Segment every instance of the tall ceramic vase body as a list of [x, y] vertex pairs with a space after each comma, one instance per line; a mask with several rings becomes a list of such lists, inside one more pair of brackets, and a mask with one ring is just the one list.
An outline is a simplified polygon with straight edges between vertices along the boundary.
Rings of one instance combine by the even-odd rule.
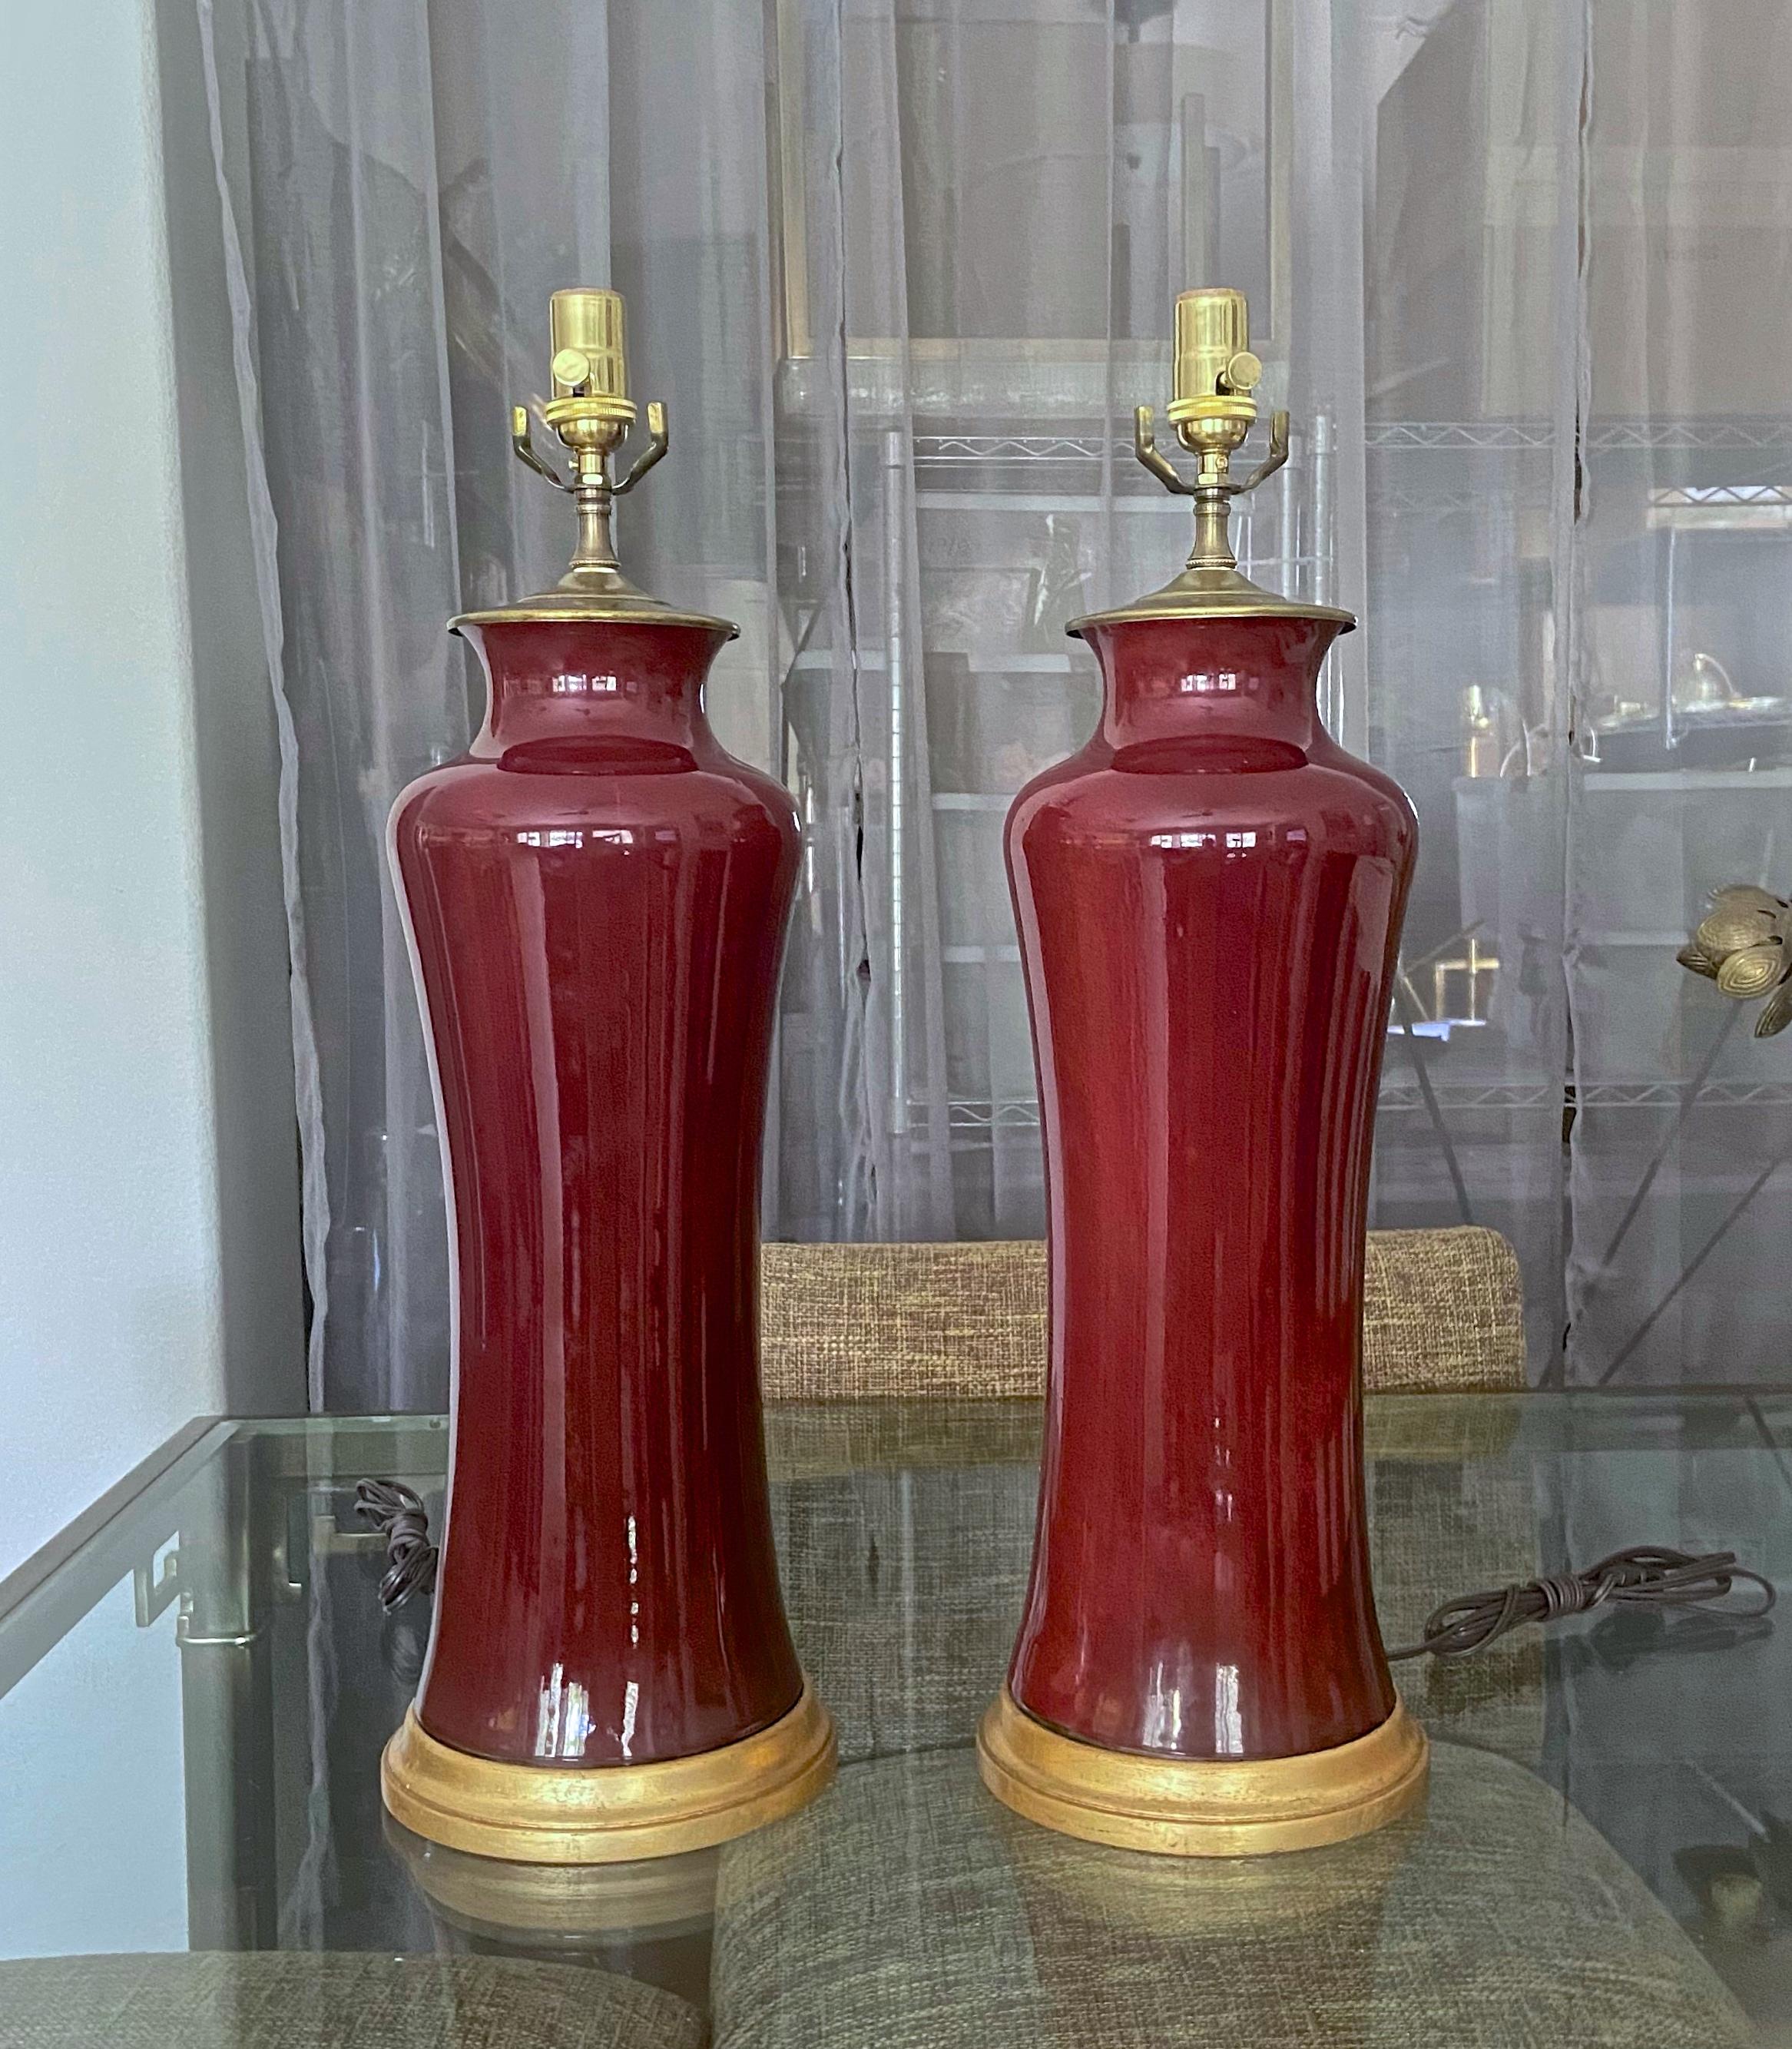
[[[1417, 826], [1404, 793], [1327, 737], [1315, 704], [1320, 663], [1350, 616], [1261, 592], [1237, 572], [1225, 535], [1230, 483], [1210, 457], [1219, 428], [1248, 430], [1251, 372], [1238, 295], [1203, 294], [1179, 305], [1179, 403], [1194, 393], [1231, 410], [1196, 414], [1198, 542], [1188, 569], [1163, 592], [1076, 625], [1101, 663], [1101, 724], [1081, 752], [1030, 782], [1010, 810], [1005, 847], [1030, 1006], [1046, 1145], [1051, 1346], [1047, 1429], [1032, 1579], [1006, 1689], [984, 1724], [982, 1764], [991, 1788], [1024, 1813], [1079, 1836], [1176, 1854], [1222, 1854], [1303, 1846], [1361, 1832], [1398, 1813], [1423, 1790], [1424, 1740], [1397, 1703], [1374, 1613], [1365, 1520], [1359, 1359], [1371, 1117]], [[1204, 367], [1190, 330], [1222, 301]], [[1141, 457], [1164, 473], [1143, 413]]]
[[[799, 855], [795, 809], [782, 787], [725, 753], [706, 724], [702, 690], [728, 623], [671, 610], [624, 584], [608, 552], [608, 482], [601, 448], [580, 554], [565, 585], [542, 597], [455, 622], [477, 651], [489, 686], [487, 718], [467, 754], [413, 783], [393, 811], [391, 846], [430, 1046], [449, 1190], [456, 1294], [453, 1459], [433, 1630], [418, 1703], [385, 1759], [387, 1804], [416, 1832], [471, 1851], [542, 1862], [629, 1860], [716, 1841], [795, 1806], [825, 1781], [833, 1755], [827, 1720], [806, 1689], [781, 1606], [768, 1509], [756, 1363], [757, 1189], [775, 987]], [[614, 426], [621, 378], [620, 306], [604, 294], [556, 295], [554, 372], [562, 438], [590, 418]]]

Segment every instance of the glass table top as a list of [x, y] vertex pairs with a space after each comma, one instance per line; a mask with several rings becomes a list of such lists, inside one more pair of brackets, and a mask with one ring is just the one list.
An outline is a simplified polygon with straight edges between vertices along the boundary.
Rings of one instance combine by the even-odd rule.
[[[0, 2043], [164, 2039], [186, 2043], [550, 2042], [752, 2045], [1133, 2043], [1792, 2043], [1792, 1605], [1767, 1619], [1611, 1610], [1510, 1637], [1480, 1658], [1400, 1666], [1401, 1693], [1432, 1735], [1434, 1779], [1426, 1810], [1356, 1843], [1278, 1857], [1191, 1864], [1075, 1844], [1020, 1822], [982, 1791], [971, 1746], [1012, 1645], [1030, 1547], [1040, 1413], [1032, 1403], [883, 1402], [772, 1409], [768, 1434], [787, 1600], [803, 1663], [838, 1723], [842, 1769], [809, 1810], [715, 1852], [585, 1873], [496, 1863], [423, 1844], [383, 1815], [376, 1767], [421, 1668], [426, 1604], [381, 1615], [382, 1546], [353, 1514], [358, 1477], [406, 1479], [439, 1514], [448, 1437], [440, 1417], [224, 1422], [212, 1426], [0, 1617]], [[1592, 1562], [1626, 1544], [1731, 1550], [1783, 1588], [1792, 1577], [1792, 1397], [1553, 1394], [1372, 1398], [1368, 1406], [1369, 1483], [1383, 1634], [1405, 1643], [1447, 1596]]]

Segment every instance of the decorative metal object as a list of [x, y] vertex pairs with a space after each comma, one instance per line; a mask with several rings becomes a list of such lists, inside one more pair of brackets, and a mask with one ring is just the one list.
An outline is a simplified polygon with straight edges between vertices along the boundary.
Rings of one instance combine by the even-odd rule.
[[1461, 773], [1469, 780], [1500, 777], [1528, 769], [1527, 735], [1513, 702], [1503, 691], [1479, 683], [1466, 686], [1460, 694], [1464, 735]]
[[1199, 467], [1191, 484], [1155, 448], [1149, 408], [1136, 419], [1138, 459], [1195, 506], [1195, 544], [1182, 573], [1147, 598], [1072, 624], [1100, 660], [1105, 695], [1098, 728], [1080, 752], [1028, 782], [1009, 812], [1005, 843], [1040, 1074], [1050, 1254], [1050, 1378], [1037, 1534], [1024, 1614], [1006, 1686], [983, 1720], [978, 1752], [985, 1784], [1018, 1813], [1091, 1841], [1186, 1856], [1304, 1848], [1370, 1830], [1413, 1805], [1427, 1783], [1426, 1741], [1395, 1695], [1374, 1614], [1364, 1502], [1360, 1355], [1370, 1122], [1417, 826], [1405, 793], [1327, 736], [1316, 709], [1319, 667], [1350, 613], [1262, 590], [1239, 573], [1227, 534], [1230, 503], [1285, 459], [1288, 422], [1277, 416], [1265, 461], [1235, 484], [1230, 464], [1257, 417], [1246, 304], [1236, 292], [1196, 292], [1178, 301], [1175, 428]]
[[1711, 909], [1676, 958], [1690, 971], [1715, 982], [1724, 993], [1741, 1002], [1767, 997], [1755, 1023], [1754, 1036], [1763, 1038], [1778, 1034], [1792, 1020], [1792, 904], [1755, 885], [1734, 885], [1714, 891], [1710, 898]]
[[535, 453], [524, 408], [512, 418], [518, 457], [576, 500], [580, 538], [569, 569], [553, 591], [453, 621], [480, 655], [491, 690], [486, 720], [467, 754], [414, 782], [394, 807], [390, 844], [430, 1044], [445, 1155], [457, 1289], [451, 1480], [430, 1653], [416, 1705], [386, 1751], [382, 1786], [391, 1814], [421, 1837], [480, 1856], [572, 1864], [628, 1860], [706, 1847], [794, 1809], [832, 1775], [834, 1734], [799, 1670], [781, 1604], [768, 1499], [757, 1371], [757, 1199], [775, 990], [799, 858], [799, 825], [787, 791], [721, 749], [704, 716], [703, 681], [732, 624], [665, 606], [623, 577], [611, 539], [611, 508], [667, 452], [665, 410], [648, 406], [649, 446], [616, 484], [608, 468], [632, 421], [620, 298], [582, 290], [553, 297], [552, 393], [541, 414], [571, 457], [568, 475]]
[[1708, 651], [1692, 649], [1675, 659], [1666, 688], [1658, 680], [1652, 692], [1632, 678], [1618, 691], [1593, 690], [1588, 760], [1605, 768], [1627, 772], [1670, 768], [1707, 768], [1768, 764], [1782, 760], [1792, 744], [1792, 700], [1782, 695], [1745, 693], [1737, 688], [1724, 663]]

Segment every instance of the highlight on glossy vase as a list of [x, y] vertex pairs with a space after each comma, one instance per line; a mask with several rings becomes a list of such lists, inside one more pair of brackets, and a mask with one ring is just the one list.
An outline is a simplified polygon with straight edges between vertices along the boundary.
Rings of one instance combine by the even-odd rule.
[[1372, 1107], [1417, 826], [1405, 793], [1327, 736], [1315, 702], [1320, 663], [1351, 615], [1265, 592], [1239, 573], [1228, 535], [1230, 505], [1286, 460], [1287, 415], [1275, 416], [1265, 460], [1235, 483], [1230, 464], [1254, 423], [1258, 378], [1242, 296], [1215, 289], [1177, 301], [1172, 427], [1197, 468], [1188, 481], [1156, 445], [1150, 408], [1137, 414], [1136, 454], [1168, 488], [1193, 500], [1195, 544], [1183, 573], [1147, 597], [1071, 624], [1095, 651], [1104, 684], [1099, 725], [1081, 751], [1028, 782], [1010, 808], [1005, 843], [1028, 999], [1046, 1145], [1051, 1341], [1047, 1429], [1031, 1582], [1007, 1682], [979, 1733], [985, 1783], [1017, 1811], [1068, 1833], [1138, 1849], [1211, 1856], [1304, 1847], [1365, 1832], [1406, 1810], [1425, 1786], [1425, 1740], [1394, 1693], [1373, 1608], [1365, 1513], [1359, 1361]]
[[775, 989], [799, 862], [799, 823], [783, 786], [725, 752], [705, 718], [703, 682], [733, 625], [647, 597], [623, 577], [612, 542], [612, 508], [667, 452], [665, 409], [649, 405], [646, 447], [614, 484], [608, 465], [633, 425], [620, 297], [606, 290], [554, 294], [550, 395], [538, 410], [565, 452], [538, 453], [526, 407], [511, 416], [516, 455], [576, 505], [579, 541], [567, 573], [546, 593], [456, 619], [488, 678], [488, 714], [468, 752], [410, 784], [394, 807], [389, 838], [438, 1095], [457, 1286], [451, 1483], [431, 1643], [417, 1703], [385, 1752], [382, 1788], [391, 1814], [417, 1833], [465, 1851], [534, 1862], [604, 1864], [714, 1844], [800, 1806], [832, 1775], [833, 1728], [800, 1670], [783, 1610], [771, 1529], [757, 1372], [758, 1185]]

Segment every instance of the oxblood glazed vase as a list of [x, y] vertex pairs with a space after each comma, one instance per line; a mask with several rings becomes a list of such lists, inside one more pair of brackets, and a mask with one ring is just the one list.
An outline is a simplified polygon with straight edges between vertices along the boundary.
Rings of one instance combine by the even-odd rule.
[[[1034, 1558], [1008, 1690], [1025, 1741], [1046, 1731], [1047, 1776], [1085, 1756], [1052, 1736], [1124, 1755], [1098, 1806], [1132, 1773], [1151, 1794], [1122, 1829], [990, 1783], [1025, 1813], [1099, 1839], [1192, 1853], [1287, 1846], [1359, 1831], [1340, 1822], [1277, 1832], [1274, 1760], [1352, 1759], [1391, 1740], [1397, 1704], [1374, 1612], [1365, 1517], [1359, 1355], [1372, 1114], [1417, 822], [1403, 791], [1327, 737], [1315, 708], [1318, 668], [1345, 615], [1092, 619], [1084, 625], [1105, 682], [1100, 727], [1079, 754], [1030, 781], [1011, 807], [1005, 838], [1043, 1103], [1051, 1278], [1050, 1386]], [[1379, 1780], [1362, 1798], [1389, 1811], [1409, 1799], [1422, 1740], [1412, 1733], [1397, 1800]], [[1208, 1785], [1224, 1792], [1207, 1841], [1199, 1827]], [[1140, 1818], [1166, 1786], [1169, 1827]]]
[[453, 1461], [435, 1627], [415, 1715], [428, 1737], [476, 1758], [521, 1765], [619, 1767], [687, 1758], [752, 1737], [793, 1710], [803, 1686], [781, 1604], [770, 1523], [756, 1371], [757, 1184], [776, 982], [799, 860], [798, 822], [785, 790], [724, 752], [705, 720], [701, 686], [728, 629], [697, 623], [521, 621], [464, 625], [488, 672], [490, 710], [468, 754], [413, 783], [395, 807], [390, 835], [433, 1052], [450, 1191], [457, 1300]]

